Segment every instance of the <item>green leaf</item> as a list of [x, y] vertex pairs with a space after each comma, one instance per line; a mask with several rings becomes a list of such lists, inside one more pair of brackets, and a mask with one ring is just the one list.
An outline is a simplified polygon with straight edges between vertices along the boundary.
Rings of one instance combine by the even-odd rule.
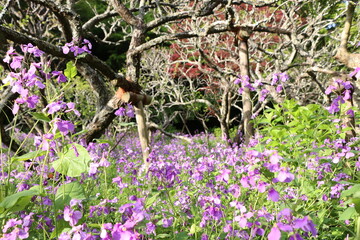
[[357, 184], [355, 185], [349, 189], [345, 190], [341, 192], [341, 197], [347, 197], [354, 194], [354, 193], [359, 192], [360, 192], [360, 184]]
[[66, 69], [64, 70], [64, 74], [67, 78], [71, 79], [75, 77], [77, 74], [77, 70], [75, 65], [73, 61], [68, 61], [66, 65]]
[[[74, 143], [75, 144], [68, 144], [68, 145], [64, 147], [63, 152], [59, 153], [59, 160], [54, 161], [52, 164], [53, 168], [58, 172], [64, 175], [71, 177], [76, 177], [81, 176], [82, 173], [87, 173], [89, 168], [89, 163], [91, 159], [91, 158], [87, 150], [82, 146], [78, 144]], [[74, 148], [75, 146], [76, 150]]]
[[4, 152], [8, 152], [10, 150], [7, 148], [0, 148], [0, 153]]
[[187, 233], [185, 232], [180, 232], [176, 234], [174, 239], [177, 240], [185, 240], [189, 239], [189, 237]]
[[45, 155], [47, 151], [33, 151], [35, 152], [30, 152], [20, 156], [15, 156], [11, 157], [11, 161], [12, 163], [16, 161], [25, 161], [31, 159], [33, 159], [37, 157]]
[[360, 214], [360, 198], [353, 198], [352, 201], [355, 205], [355, 209], [358, 214]]
[[159, 234], [155, 236], [158, 238], [162, 238], [162, 239], [166, 238], [167, 239], [172, 239], [170, 237], [172, 236], [169, 234]]
[[72, 199], [76, 199], [81, 200], [86, 199], [85, 192], [83, 188], [79, 182], [72, 182], [60, 186], [57, 191], [55, 195], [55, 208], [58, 209], [63, 209], [66, 205], [70, 205], [69, 204]]
[[194, 234], [199, 232], [203, 229], [195, 224], [192, 224], [190, 230], [190, 234]]
[[31, 112], [30, 114], [37, 120], [43, 121], [46, 122], [50, 122], [51, 120], [48, 116], [43, 113]]
[[16, 193], [6, 197], [0, 204], [0, 214], [4, 213], [5, 211], [10, 212], [14, 212], [23, 210], [30, 202], [31, 198], [36, 195], [40, 195], [41, 191], [40, 190], [40, 186], [39, 185], [35, 186], [34, 186], [28, 190]]
[[50, 239], [54, 239], [55, 238], [57, 239], [60, 235], [60, 234], [64, 232], [68, 232], [72, 229], [69, 227], [69, 223], [65, 221], [62, 218], [61, 220], [57, 220], [56, 227], [52, 233], [51, 234]]
[[339, 220], [343, 221], [346, 220], [350, 219], [355, 213], [356, 215], [356, 211], [354, 207], [348, 207], [344, 212], [339, 215]]
[[146, 199], [145, 206], [147, 208], [148, 208], [153, 205], [153, 203], [157, 200], [159, 195], [160, 195], [160, 192], [156, 192], [152, 197]]

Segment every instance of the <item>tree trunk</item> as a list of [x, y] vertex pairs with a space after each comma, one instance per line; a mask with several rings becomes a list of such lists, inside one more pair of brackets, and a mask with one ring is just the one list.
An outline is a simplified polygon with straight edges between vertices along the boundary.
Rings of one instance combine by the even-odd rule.
[[[242, 86], [243, 90], [242, 95], [243, 115], [242, 122], [243, 124], [242, 131], [244, 135], [244, 140], [245, 144], [248, 144], [251, 138], [254, 134], [253, 124], [251, 120], [252, 114], [252, 106], [250, 90], [249, 88], [245, 86], [244, 81], [242, 81]], [[239, 43], [239, 47], [240, 69], [240, 73], [241, 77], [250, 77], [249, 66], [249, 60], [248, 43], [247, 43], [250, 33], [246, 31], [239, 31], [237, 36]]]
[[[140, 29], [135, 29], [133, 33], [132, 39], [129, 47], [129, 51], [127, 53], [127, 77], [129, 80], [137, 82], [140, 76], [140, 66], [141, 54], [132, 54], [131, 49], [132, 49], [142, 44], [144, 37], [144, 33], [140, 26]], [[143, 104], [141, 101], [137, 104], [135, 104], [135, 110], [137, 126], [141, 145], [145, 170], [147, 170], [148, 164], [147, 159], [149, 156], [150, 151], [149, 136], [148, 130], [146, 126], [146, 116], [144, 110]]]
[[230, 122], [229, 124], [230, 118], [230, 113], [231, 101], [229, 97], [229, 86], [226, 86], [224, 90], [224, 92], [222, 96], [221, 106], [220, 113], [220, 120], [219, 118], [222, 136], [222, 139], [227, 141], [228, 145], [230, 142], [229, 143], [230, 137], [229, 132]]

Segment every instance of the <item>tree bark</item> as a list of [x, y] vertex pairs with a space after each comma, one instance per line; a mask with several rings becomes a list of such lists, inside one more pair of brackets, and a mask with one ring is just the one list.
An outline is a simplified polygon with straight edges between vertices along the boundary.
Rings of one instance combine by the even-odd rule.
[[350, 32], [352, 21], [354, 14], [356, 6], [358, 2], [357, 0], [352, 0], [354, 1], [348, 1], [348, 5], [347, 9], [346, 18], [342, 34], [341, 35], [341, 40], [340, 45], [335, 56], [335, 60], [336, 59], [340, 62], [346, 65], [347, 67], [352, 68], [360, 67], [360, 54], [356, 54], [348, 52], [347, 46], [348, 40], [350, 36]]
[[[141, 52], [134, 53], [134, 49], [144, 43], [145, 36], [146, 30], [146, 25], [143, 20], [144, 15], [140, 12], [139, 16], [134, 16], [128, 8], [118, 0], [111, 0], [112, 5], [122, 18], [129, 24], [134, 28], [129, 48], [126, 55], [127, 74], [126, 72], [127, 79], [133, 82], [138, 82], [140, 75], [140, 70]], [[146, 171], [148, 164], [147, 159], [150, 153], [149, 134], [146, 125], [146, 118], [144, 110], [142, 101], [139, 101], [135, 106], [135, 111], [138, 130], [140, 141], [141, 143], [144, 165]], [[140, 8], [144, 5], [144, 1], [140, 1], [139, 8]]]
[[[245, 85], [243, 80], [241, 84], [243, 90], [242, 94], [243, 116], [242, 120], [243, 124], [242, 125], [242, 131], [244, 135], [244, 144], [248, 144], [251, 138], [254, 134], [254, 129], [253, 124], [251, 120], [252, 116], [252, 106], [250, 89]], [[250, 77], [249, 64], [249, 57], [248, 44], [247, 42], [250, 36], [250, 31], [238, 31], [237, 38], [239, 42], [239, 47], [238, 45], [239, 50], [240, 66], [240, 73], [241, 77]]]

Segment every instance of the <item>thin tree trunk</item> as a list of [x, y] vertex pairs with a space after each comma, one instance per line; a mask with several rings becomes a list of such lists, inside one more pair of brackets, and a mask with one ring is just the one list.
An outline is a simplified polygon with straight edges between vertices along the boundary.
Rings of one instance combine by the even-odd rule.
[[[243, 126], [242, 130], [244, 135], [244, 140], [245, 144], [248, 144], [251, 138], [254, 134], [253, 124], [251, 120], [252, 114], [252, 105], [251, 98], [250, 89], [245, 86], [244, 81], [242, 81], [242, 86], [243, 90], [242, 94], [243, 114], [243, 120], [242, 118]], [[249, 66], [249, 57], [248, 44], [247, 42], [250, 35], [247, 31], [240, 31], [237, 36], [239, 41], [239, 47], [240, 69], [240, 75], [243, 77], [250, 77]]]

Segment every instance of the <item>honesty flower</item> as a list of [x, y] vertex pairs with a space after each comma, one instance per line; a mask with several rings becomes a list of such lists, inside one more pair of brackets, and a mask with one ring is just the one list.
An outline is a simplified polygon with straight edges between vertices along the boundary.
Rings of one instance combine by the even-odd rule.
[[67, 43], [62, 47], [62, 49], [64, 54], [69, 54], [67, 53], [71, 52], [75, 55], [73, 56], [77, 56], [85, 52], [87, 53], [91, 53], [90, 49], [92, 48], [92, 45], [89, 40], [85, 39], [84, 39], [82, 43], [79, 45], [83, 45], [84, 46], [80, 47], [76, 45], [75, 44], [76, 40], [71, 41], [73, 42]]
[[[21, 226], [23, 223], [23, 221], [21, 220], [13, 219], [9, 219], [4, 226], [3, 230], [2, 228], [3, 233], [4, 233], [2, 238], [0, 238], [0, 240], [11, 240], [22, 239], [26, 239], [29, 237], [29, 233], [28, 232], [29, 229], [30, 228]], [[7, 233], [9, 229], [10, 229], [13, 228], [11, 232], [9, 233]]]
[[39, 49], [36, 45], [35, 47], [30, 43], [26, 44], [24, 44], [20, 46], [23, 52], [25, 53], [27, 52], [32, 54], [36, 57], [39, 57], [44, 54], [44, 52], [40, 50]]
[[220, 171], [220, 175], [218, 175], [215, 177], [216, 181], [223, 181], [227, 183], [228, 183], [229, 179], [229, 175], [231, 174], [231, 170], [227, 169], [224, 169]]
[[[358, 68], [354, 68], [356, 69], [348, 75], [351, 77], [355, 77], [356, 79], [360, 79], [360, 67], [356, 67]], [[360, 47], [360, 43], [359, 41], [359, 45]]]
[[260, 101], [261, 102], [265, 101], [266, 98], [269, 92], [270, 91], [266, 89], [262, 89], [260, 92], [259, 102]]
[[139, 234], [137, 234], [134, 230], [128, 229], [119, 223], [116, 223], [113, 227], [112, 232], [111, 230], [112, 238], [114, 240], [134, 240], [138, 239]]
[[271, 229], [271, 230], [268, 236], [268, 240], [280, 240], [281, 236], [281, 233], [279, 229], [275, 226]]
[[285, 171], [280, 171], [278, 174], [277, 178], [275, 178], [277, 181], [282, 182], [287, 182], [287, 183], [292, 181], [293, 179], [294, 181], [294, 176], [293, 174], [289, 172], [284, 170]]
[[10, 63], [11, 57], [11, 55], [15, 55], [16, 53], [15, 54], [15, 49], [11, 46], [7, 52], [6, 51], [6, 55], [4, 59], [3, 60], [4, 62], [9, 63]]
[[126, 111], [125, 108], [121, 107], [117, 110], [116, 110], [114, 114], [117, 116], [125, 116]]
[[156, 225], [151, 222], [148, 222], [146, 225], [146, 234], [155, 234]]
[[327, 89], [325, 90], [325, 94], [329, 95], [332, 91], [336, 90], [336, 86], [332, 85], [329, 85]]
[[57, 77], [57, 79], [58, 83], [62, 83], [67, 82], [67, 79], [65, 75], [60, 71], [53, 71], [51, 72], [52, 76], [53, 77]]
[[10, 65], [11, 68], [15, 70], [19, 68], [21, 68], [23, 57], [24, 56], [14, 56], [12, 59], [12, 61]]
[[278, 202], [280, 197], [279, 193], [273, 188], [271, 188], [268, 192], [268, 199], [274, 202]]
[[68, 206], [65, 206], [64, 211], [64, 220], [70, 223], [71, 226], [75, 226], [82, 217], [82, 213], [81, 212], [76, 210], [76, 211], [72, 209]]
[[74, 123], [73, 125], [70, 121], [62, 120], [58, 118], [53, 120], [54, 122], [55, 120], [56, 128], [57, 129], [63, 134], [66, 135], [70, 132], [74, 132], [75, 128]]

